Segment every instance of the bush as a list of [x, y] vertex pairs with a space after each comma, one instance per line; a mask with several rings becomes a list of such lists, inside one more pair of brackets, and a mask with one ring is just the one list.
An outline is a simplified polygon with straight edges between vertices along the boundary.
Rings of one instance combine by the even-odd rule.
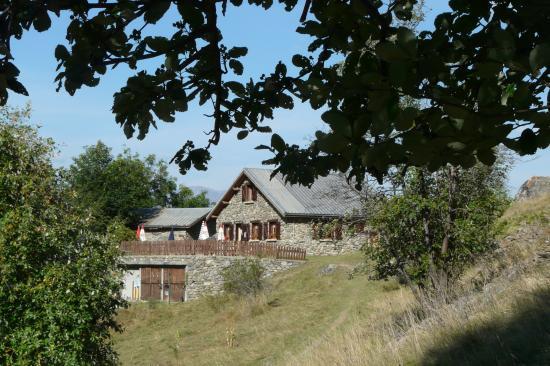
[[224, 280], [224, 285], [223, 287], [226, 292], [239, 296], [256, 295], [264, 288], [263, 274], [265, 273], [265, 270], [258, 259], [244, 259], [236, 261], [222, 271], [222, 276]]
[[123, 241], [128, 241], [135, 240], [135, 231], [129, 228], [125, 225], [123, 220], [119, 218], [115, 218], [107, 227], [107, 232], [109, 239], [118, 244]]

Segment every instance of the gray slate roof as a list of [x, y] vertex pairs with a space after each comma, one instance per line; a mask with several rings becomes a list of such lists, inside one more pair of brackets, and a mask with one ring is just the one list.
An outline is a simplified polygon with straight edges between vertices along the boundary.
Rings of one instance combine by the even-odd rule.
[[140, 209], [140, 215], [145, 228], [189, 228], [191, 227], [203, 219], [210, 212], [211, 208], [165, 208], [155, 207], [157, 208]]
[[[245, 168], [239, 177], [245, 175], [251, 182], [266, 198], [283, 217], [342, 217], [346, 215], [361, 216], [361, 203], [359, 194], [349, 187], [344, 177], [336, 174], [330, 174], [325, 177], [319, 177], [310, 188], [299, 185], [286, 184], [281, 174], [277, 174], [272, 180], [270, 176], [273, 171], [269, 169], [251, 168]], [[213, 210], [220, 206], [221, 200]]]

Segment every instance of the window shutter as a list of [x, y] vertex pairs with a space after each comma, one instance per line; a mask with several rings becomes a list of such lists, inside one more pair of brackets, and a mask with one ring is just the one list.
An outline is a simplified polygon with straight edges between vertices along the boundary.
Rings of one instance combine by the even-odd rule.
[[280, 224], [279, 222], [275, 222], [274, 224], [276, 228], [276, 239], [279, 240], [280, 240]]
[[262, 240], [268, 239], [269, 231], [268, 223], [266, 222], [265, 221], [262, 225], [263, 228], [262, 233]]
[[337, 240], [341, 240], [342, 238], [342, 228], [340, 224], [339, 224], [335, 227], [334, 234], [334, 239]]
[[318, 224], [313, 224], [312, 227], [312, 239], [316, 240], [317, 239], [319, 238], [318, 228]]
[[257, 201], [257, 189], [255, 187], [251, 186], [250, 188], [252, 192], [252, 199], [253, 201]]
[[247, 187], [245, 184], [241, 186], [241, 194], [242, 202], [245, 202], [246, 201]]
[[336, 240], [342, 240], [342, 228], [343, 227], [340, 226], [336, 227]]

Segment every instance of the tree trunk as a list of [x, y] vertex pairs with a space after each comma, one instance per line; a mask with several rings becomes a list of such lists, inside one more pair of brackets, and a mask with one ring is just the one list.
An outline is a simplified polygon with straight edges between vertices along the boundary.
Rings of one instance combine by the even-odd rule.
[[[431, 248], [431, 236], [429, 224], [430, 219], [428, 210], [424, 207], [422, 210], [422, 216], [424, 235], [424, 242], [426, 247]], [[424, 172], [422, 169], [419, 169], [420, 189], [420, 194], [423, 199], [427, 199], [427, 193]]]
[[454, 224], [456, 207], [456, 194], [458, 182], [458, 177], [457, 172], [455, 167], [451, 165], [449, 170], [448, 179], [448, 201], [447, 216], [445, 228], [445, 234], [442, 245], [441, 250], [441, 254], [442, 256], [448, 253], [451, 244], [452, 230]]

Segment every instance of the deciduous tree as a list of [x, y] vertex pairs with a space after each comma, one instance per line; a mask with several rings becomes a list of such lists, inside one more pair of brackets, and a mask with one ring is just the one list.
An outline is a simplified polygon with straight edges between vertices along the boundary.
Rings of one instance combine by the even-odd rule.
[[105, 227], [117, 218], [128, 224], [134, 221], [137, 208], [158, 206], [167, 207], [207, 207], [210, 203], [203, 193], [195, 195], [192, 190], [182, 185], [178, 186], [175, 178], [170, 175], [166, 164], [163, 160], [158, 161], [153, 154], [143, 158], [127, 150], [117, 156], [113, 156], [110, 148], [99, 140], [95, 145], [86, 147], [83, 153], [74, 158], [73, 164], [68, 168], [65, 175], [69, 188], [74, 191], [73, 202], [78, 205], [93, 209], [97, 216], [103, 219]]
[[366, 248], [369, 255], [374, 260], [377, 277], [382, 278], [397, 276], [426, 289], [446, 290], [460, 275], [466, 266], [479, 256], [494, 248], [496, 244], [494, 223], [504, 210], [508, 202], [505, 185], [510, 161], [502, 154], [492, 168], [479, 163], [467, 170], [449, 165], [433, 174], [422, 168], [410, 168], [398, 181], [397, 193], [377, 198], [376, 210], [371, 210], [367, 221], [371, 229], [379, 234], [379, 242]]
[[[242, 0], [30, 1], [0, 2], [0, 103], [6, 103], [9, 90], [22, 94], [28, 93], [18, 79], [19, 73], [10, 48], [12, 39], [20, 39], [27, 30], [47, 31], [55, 18], [62, 14], [71, 18], [66, 37], [68, 44], [56, 46], [55, 56], [58, 61], [57, 87], [73, 94], [82, 86], [97, 87], [101, 78], [117, 66], [126, 65], [136, 72], [115, 95], [112, 109], [125, 134], [143, 139], [159, 121], [175, 122], [176, 112], [186, 112], [191, 102], [211, 103], [212, 128], [207, 146], [197, 147], [194, 141], [186, 141], [173, 158], [183, 174], [193, 167], [205, 170], [210, 157], [209, 147], [219, 143], [222, 134], [238, 128], [237, 138], [243, 139], [251, 132], [271, 132], [266, 122], [277, 108], [292, 109], [296, 100], [310, 104], [313, 109], [322, 109], [327, 131], [316, 131], [314, 141], [308, 146], [288, 145], [279, 135], [273, 134], [270, 146], [258, 146], [272, 151], [273, 157], [265, 162], [273, 165], [291, 182], [311, 183], [315, 177], [339, 169], [360, 184], [367, 172], [381, 179], [391, 165], [427, 166], [432, 172], [450, 163], [467, 169], [479, 161], [491, 165], [496, 160], [492, 148], [501, 143], [520, 154], [532, 154], [550, 143], [548, 93], [550, 82], [550, 3], [539, 0], [449, 0], [450, 11], [438, 14], [432, 27], [417, 34], [409, 23], [417, 0], [324, 0], [314, 1], [280, 0], [277, 6], [273, 0], [248, 0], [249, 6], [262, 6], [266, 11], [281, 5], [289, 12], [299, 6], [302, 11], [296, 32], [313, 38], [308, 48], [292, 57], [292, 67], [280, 62], [264, 76], [242, 83], [243, 66], [240, 60], [248, 51], [245, 46], [224, 45], [218, 19], [223, 16], [236, 16], [239, 7], [246, 6]], [[164, 18], [171, 7], [180, 14], [170, 35], [148, 30]], [[400, 102], [404, 97], [419, 102], [418, 107], [406, 106]], [[157, 66], [147, 70], [141, 68], [144, 61]]]
[[116, 356], [111, 347], [110, 333], [119, 328], [114, 318], [117, 309], [125, 304], [120, 295], [121, 284], [117, 263], [119, 254], [116, 244], [106, 235], [97, 231], [94, 218], [88, 212], [76, 209], [71, 205], [51, 163], [54, 146], [51, 140], [39, 137], [36, 130], [24, 123], [28, 113], [1, 108], [0, 113], [0, 365], [103, 365], [116, 363]]

